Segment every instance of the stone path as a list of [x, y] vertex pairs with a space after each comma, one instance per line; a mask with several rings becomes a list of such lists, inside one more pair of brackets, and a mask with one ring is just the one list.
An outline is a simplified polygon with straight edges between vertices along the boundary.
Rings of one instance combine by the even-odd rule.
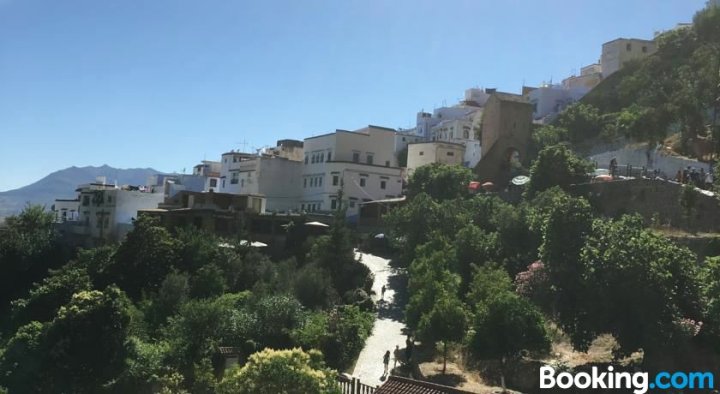
[[382, 286], [386, 286], [384, 300], [380, 301], [380, 306], [378, 317], [375, 321], [372, 334], [366, 341], [365, 346], [359, 356], [353, 371], [352, 375], [358, 378], [362, 383], [372, 386], [376, 386], [382, 384], [386, 378], [382, 376], [384, 371], [383, 356], [388, 349], [391, 353], [389, 369], [394, 367], [394, 351], [397, 344], [403, 350], [406, 337], [404, 333], [405, 325], [401, 322], [402, 314], [402, 306], [395, 303], [395, 292], [391, 279], [397, 272], [389, 266], [389, 260], [384, 258], [369, 254], [356, 252], [358, 257], [375, 275], [373, 289], [376, 294], [373, 298], [376, 302], [380, 299]]

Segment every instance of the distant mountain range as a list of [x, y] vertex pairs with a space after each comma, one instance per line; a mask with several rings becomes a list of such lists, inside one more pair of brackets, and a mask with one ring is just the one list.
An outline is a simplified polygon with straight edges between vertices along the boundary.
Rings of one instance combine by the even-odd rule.
[[104, 165], [99, 167], [90, 166], [84, 167], [71, 167], [54, 172], [34, 183], [17, 189], [0, 192], [0, 219], [20, 212], [27, 203], [46, 205], [49, 209], [56, 198], [76, 198], [75, 190], [78, 185], [93, 182], [100, 176], [105, 176], [109, 184], [114, 184], [145, 185], [148, 177], [160, 172], [150, 168], [119, 169]]

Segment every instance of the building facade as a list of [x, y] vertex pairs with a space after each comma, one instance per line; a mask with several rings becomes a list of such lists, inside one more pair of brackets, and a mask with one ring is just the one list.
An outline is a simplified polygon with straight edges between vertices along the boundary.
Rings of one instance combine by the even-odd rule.
[[497, 185], [506, 183], [519, 170], [522, 163], [526, 160], [527, 150], [531, 136], [533, 107], [525, 96], [496, 92], [491, 97], [486, 105], [482, 121], [481, 143], [482, 157], [475, 170], [479, 177], [480, 181], [492, 181]]
[[92, 183], [79, 186], [77, 190], [78, 194], [78, 219], [73, 233], [96, 239], [110, 241], [119, 241], [132, 229], [134, 220], [137, 216], [138, 210], [157, 207], [164, 199], [163, 193], [152, 193], [144, 188], [128, 186], [119, 187], [102, 183]]
[[600, 62], [583, 67], [579, 76], [574, 75], [567, 78], [562, 81], [562, 86], [566, 89], [570, 90], [575, 89], [585, 90], [585, 92], [589, 92], [603, 80], [602, 69]]
[[77, 199], [55, 199], [54, 203], [51, 208], [54, 215], [54, 223], [77, 222], [79, 219], [79, 210], [80, 200], [76, 198]]
[[567, 88], [563, 85], [545, 85], [538, 88], [532, 89], [525, 95], [530, 103], [533, 107], [533, 121], [542, 124], [548, 123], [567, 107], [580, 100], [589, 90], [583, 87]]
[[220, 177], [220, 192], [241, 195], [262, 195], [266, 200], [267, 210], [278, 212], [297, 211], [299, 207], [300, 193], [300, 185], [303, 162], [294, 158], [301, 158], [296, 147], [289, 147], [285, 151], [281, 145], [275, 148], [279, 154], [267, 153], [253, 154], [231, 151], [222, 155]]
[[651, 55], [657, 51], [657, 46], [655, 42], [651, 40], [620, 38], [604, 43], [602, 47], [601, 62], [601, 68], [604, 79], [621, 69], [629, 61], [646, 57]]
[[[402, 143], [397, 141], [398, 135], [396, 130], [372, 125], [355, 131], [337, 130], [332, 133], [305, 139], [304, 144], [305, 155], [302, 168], [300, 209], [309, 212], [322, 211], [329, 212], [339, 208], [341, 203], [347, 209], [347, 216], [352, 219], [358, 216], [360, 202], [396, 197], [402, 194], [402, 180], [396, 147], [402, 147]], [[339, 194], [342, 187], [343, 199], [339, 202]]]
[[438, 163], [452, 165], [463, 165], [465, 153], [465, 147], [463, 144], [440, 141], [433, 141], [429, 142], [422, 142], [410, 144], [408, 148], [408, 174], [411, 176], [416, 169], [422, 166], [434, 163]]

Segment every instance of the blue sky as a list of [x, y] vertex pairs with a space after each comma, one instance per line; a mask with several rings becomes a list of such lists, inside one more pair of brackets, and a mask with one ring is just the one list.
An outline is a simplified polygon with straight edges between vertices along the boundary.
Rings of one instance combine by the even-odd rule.
[[440, 1], [406, 0], [201, 1], [169, 0], [0, 0], [0, 169], [0, 191], [27, 185], [51, 172], [65, 167], [107, 164], [116, 167], [152, 167], [162, 171], [189, 171], [200, 159], [219, 159], [220, 153], [233, 149], [267, 146], [284, 137], [298, 139], [339, 129], [354, 129], [370, 124], [392, 127], [411, 127], [417, 111], [455, 103], [469, 86], [493, 87], [516, 93], [523, 86], [563, 78], [598, 59], [602, 43], [618, 37], [652, 38], [653, 32], [690, 20], [706, 0], [614, 0], [583, 2], [572, 0]]

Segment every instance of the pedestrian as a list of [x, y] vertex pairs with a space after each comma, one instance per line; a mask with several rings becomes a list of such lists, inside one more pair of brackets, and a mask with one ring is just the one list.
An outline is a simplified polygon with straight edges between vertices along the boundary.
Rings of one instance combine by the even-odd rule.
[[610, 166], [609, 164], [610, 170], [611, 175], [614, 179], [617, 175], [617, 159], [613, 157], [610, 162]]
[[396, 346], [393, 357], [394, 359], [394, 370], [397, 366], [398, 358], [399, 358], [401, 353], [400, 352], [399, 345], [396, 345]]
[[386, 376], [388, 373], [389, 362], [390, 356], [390, 352], [391, 351], [387, 350], [383, 358], [384, 369], [384, 373], [383, 376]]
[[406, 363], [410, 364], [411, 360], [412, 353], [413, 347], [413, 342], [408, 334], [408, 337], [406, 341], [406, 346], [405, 353]]
[[712, 190], [714, 178], [713, 177], [713, 173], [709, 171], [710, 172], [707, 172], [704, 180], [705, 184], [705, 188], [708, 190]]
[[682, 180], [682, 171], [680, 170], [678, 170], [676, 174], [675, 181], [679, 183], [683, 183]]
[[384, 299], [384, 295], [386, 291], [386, 287], [384, 284], [381, 289], [381, 300]]

